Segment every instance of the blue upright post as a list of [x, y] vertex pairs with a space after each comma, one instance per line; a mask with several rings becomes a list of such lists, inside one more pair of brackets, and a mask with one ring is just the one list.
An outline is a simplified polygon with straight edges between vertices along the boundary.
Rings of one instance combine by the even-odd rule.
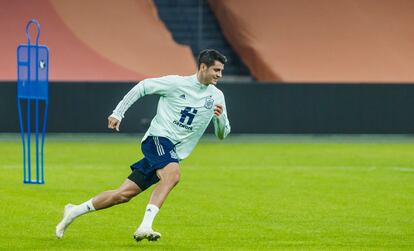
[[[39, 45], [40, 25], [36, 20], [31, 20], [27, 23], [26, 30], [26, 35], [28, 39], [28, 43], [19, 45], [17, 49], [17, 72], [18, 76], [17, 87], [17, 96], [19, 119], [23, 150], [23, 182], [29, 184], [44, 184], [44, 146], [48, 108], [48, 83], [49, 53], [48, 48], [44, 45]], [[35, 108], [34, 114], [35, 150], [36, 159], [34, 164], [36, 169], [34, 180], [32, 177], [31, 145], [32, 129], [32, 109], [31, 102], [35, 102], [34, 108]], [[36, 43], [31, 45], [29, 30], [33, 23], [37, 29]], [[40, 151], [39, 150], [39, 119], [43, 114], [43, 121]], [[26, 102], [26, 112], [21, 105], [22, 102]], [[26, 113], [26, 129], [25, 126], [24, 117], [23, 113]], [[43, 106], [43, 113], [39, 112]]]

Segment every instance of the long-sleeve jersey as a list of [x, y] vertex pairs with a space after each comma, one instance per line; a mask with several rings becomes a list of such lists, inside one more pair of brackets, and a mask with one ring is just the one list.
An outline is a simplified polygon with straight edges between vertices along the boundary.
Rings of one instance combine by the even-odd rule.
[[[150, 126], [142, 140], [143, 141], [149, 136], [156, 136], [165, 137], [171, 140], [176, 146], [176, 151], [179, 159], [184, 159], [190, 154], [206, 129], [212, 119], [216, 136], [221, 139], [225, 138], [230, 132], [230, 124], [228, 119], [224, 96], [222, 92], [213, 85], [206, 85], [199, 83], [196, 75], [184, 76], [171, 75], [163, 77], [146, 79], [140, 82], [131, 89], [118, 104], [111, 116], [121, 121], [125, 113], [130, 106], [140, 98], [146, 95], [156, 94], [160, 95], [156, 115], [151, 122]], [[223, 113], [218, 117], [214, 116], [214, 108], [216, 104], [223, 105]]]

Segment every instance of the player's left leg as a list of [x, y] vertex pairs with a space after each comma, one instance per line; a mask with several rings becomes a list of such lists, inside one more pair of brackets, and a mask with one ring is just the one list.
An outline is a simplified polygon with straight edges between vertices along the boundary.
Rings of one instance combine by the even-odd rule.
[[152, 192], [149, 203], [155, 205], [160, 208], [166, 199], [169, 193], [178, 183], [180, 179], [180, 174], [179, 163], [173, 162], [175, 163], [170, 163], [162, 169], [158, 169], [156, 173], [160, 180], [159, 182]]
[[179, 164], [174, 162], [175, 163], [170, 163], [163, 168], [156, 171], [157, 176], [160, 180], [159, 182], [152, 192], [150, 200], [145, 212], [144, 217], [141, 224], [135, 232], [134, 237], [137, 241], [141, 241], [143, 239], [147, 239], [150, 241], [154, 241], [158, 240], [161, 236], [161, 234], [152, 230], [153, 221], [159, 210], [166, 199], [171, 190], [176, 186], [180, 179], [180, 175]]

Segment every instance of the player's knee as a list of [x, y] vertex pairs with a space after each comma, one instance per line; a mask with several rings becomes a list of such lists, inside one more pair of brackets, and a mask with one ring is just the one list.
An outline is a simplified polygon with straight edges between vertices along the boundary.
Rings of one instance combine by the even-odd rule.
[[170, 165], [166, 167], [166, 168], [158, 170], [157, 174], [160, 179], [160, 182], [166, 184], [170, 186], [174, 186], [179, 182], [180, 178], [180, 170], [178, 165]]
[[169, 174], [165, 179], [164, 181], [171, 185], [172, 186], [173, 186], [177, 185], [180, 180], [180, 173], [178, 169], [170, 173]]
[[178, 184], [178, 183], [180, 180], [180, 173], [178, 172], [176, 173], [174, 173], [171, 178], [171, 183], [174, 185]]

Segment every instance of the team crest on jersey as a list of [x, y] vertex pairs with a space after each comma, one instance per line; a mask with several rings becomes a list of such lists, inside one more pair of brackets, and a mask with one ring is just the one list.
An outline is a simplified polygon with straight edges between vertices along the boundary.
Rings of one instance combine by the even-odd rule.
[[212, 108], [214, 103], [214, 99], [210, 96], [206, 98], [204, 107], [207, 109], [211, 109]]

